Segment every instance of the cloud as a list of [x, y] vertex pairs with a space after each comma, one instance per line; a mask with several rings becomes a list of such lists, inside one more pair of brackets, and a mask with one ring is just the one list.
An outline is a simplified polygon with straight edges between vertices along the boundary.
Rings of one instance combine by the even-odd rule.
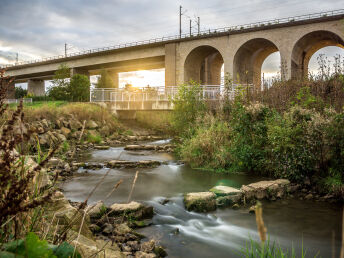
[[178, 2], [170, 0], [101, 0], [97, 1], [91, 0], [1, 0], [0, 17], [0, 64], [15, 62], [15, 53], [19, 53], [19, 60], [35, 59], [64, 53], [64, 44], [68, 43], [68, 51], [72, 52], [122, 43], [178, 34], [178, 20], [179, 4], [183, 5], [182, 27], [184, 34], [189, 31], [189, 19], [193, 19], [193, 32], [196, 28], [195, 18], [201, 16], [201, 30], [213, 28], [235, 25], [264, 20], [334, 9], [338, 9], [341, 7], [337, 0], [306, 0], [302, 1], [296, 0], [249, 0], [245, 1], [237, 0], [226, 1], [222, 0], [200, 0], [196, 1], [188, 0], [182, 0]]

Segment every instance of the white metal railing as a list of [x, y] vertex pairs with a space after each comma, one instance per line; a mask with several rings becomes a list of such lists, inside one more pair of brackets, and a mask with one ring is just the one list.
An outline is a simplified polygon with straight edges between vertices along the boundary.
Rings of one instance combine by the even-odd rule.
[[118, 49], [136, 46], [141, 45], [147, 45], [151, 44], [164, 42], [181, 39], [204, 36], [222, 33], [227, 33], [240, 31], [279, 24], [286, 24], [295, 22], [300, 21], [305, 21], [319, 18], [323, 18], [344, 15], [344, 9], [315, 13], [283, 18], [271, 20], [262, 21], [258, 22], [219, 28], [206, 30], [195, 33], [187, 33], [179, 35], [167, 36], [152, 39], [120, 44], [116, 45], [98, 48], [77, 52], [72, 53], [65, 55], [61, 55], [39, 59], [27, 61], [23, 61], [12, 64], [5, 65], [0, 68], [5, 68], [9, 67], [42, 62], [66, 58], [71, 57], [84, 55]]
[[[160, 86], [158, 87], [136, 87], [129, 90], [123, 89], [105, 88], [99, 89], [95, 88], [90, 91], [90, 102], [139, 102], [166, 101], [170, 101], [174, 99], [178, 92], [178, 86]], [[206, 100], [221, 100], [225, 96], [231, 99], [238, 93], [238, 89], [242, 90], [245, 89], [252, 89], [254, 85], [250, 84], [231, 84], [229, 88], [228, 88], [223, 85], [202, 85], [199, 92], [201, 99]]]
[[[16, 103], [20, 103], [20, 100], [22, 99], [5, 99], [5, 103], [9, 104]], [[23, 103], [32, 103], [32, 98], [23, 98]]]

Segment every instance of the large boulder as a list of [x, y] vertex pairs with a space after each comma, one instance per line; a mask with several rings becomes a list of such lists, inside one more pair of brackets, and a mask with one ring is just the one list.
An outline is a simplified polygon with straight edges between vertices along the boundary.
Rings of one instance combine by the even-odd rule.
[[88, 215], [92, 218], [100, 218], [106, 210], [106, 208], [103, 201], [98, 201], [97, 203], [93, 204], [88, 207]]
[[140, 220], [152, 218], [153, 216], [153, 207], [149, 206], [146, 206], [140, 203], [133, 201], [131, 202], [126, 204], [122, 204], [116, 203], [110, 206], [110, 215], [113, 216], [123, 215], [127, 215], [136, 220]]
[[185, 206], [188, 211], [205, 212], [212, 211], [216, 210], [216, 195], [212, 192], [198, 192], [194, 193], [191, 193], [185, 194], [184, 198], [184, 202]]
[[222, 196], [235, 195], [239, 194], [239, 196], [242, 192], [238, 189], [232, 187], [219, 185], [220, 186], [216, 186], [209, 190], [211, 192], [215, 193], [217, 197], [218, 196]]
[[262, 199], [267, 198], [265, 199], [281, 198], [285, 195], [286, 195], [289, 184], [290, 186], [290, 181], [286, 179], [279, 179], [277, 180], [265, 181], [261, 181], [247, 185], [242, 185], [241, 189], [246, 199], [247, 200], [258, 199]]

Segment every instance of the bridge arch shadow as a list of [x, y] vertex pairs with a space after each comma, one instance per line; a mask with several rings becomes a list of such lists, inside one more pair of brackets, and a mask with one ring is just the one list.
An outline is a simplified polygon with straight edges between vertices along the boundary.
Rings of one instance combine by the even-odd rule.
[[318, 30], [320, 31], [314, 31], [307, 34], [301, 37], [296, 43], [293, 48], [292, 53], [291, 75], [292, 79], [296, 79], [300, 80], [308, 77], [308, 68], [309, 62], [312, 56], [319, 50], [325, 47], [331, 46], [335, 46], [339, 47], [344, 48], [344, 39], [335, 33], [330, 31]]
[[185, 60], [184, 67], [184, 82], [188, 82], [191, 80], [199, 82], [203, 85], [221, 85], [221, 69], [224, 63], [224, 60], [220, 52], [216, 48], [206, 45], [195, 47], [188, 55]]
[[242, 83], [253, 84], [256, 89], [261, 89], [261, 72], [263, 63], [267, 57], [274, 53], [279, 51], [278, 47], [271, 41], [267, 39], [261, 38], [255, 38], [250, 40], [249, 40], [242, 45], [240, 47], [237, 51], [234, 56], [233, 65], [233, 78], [235, 82]]

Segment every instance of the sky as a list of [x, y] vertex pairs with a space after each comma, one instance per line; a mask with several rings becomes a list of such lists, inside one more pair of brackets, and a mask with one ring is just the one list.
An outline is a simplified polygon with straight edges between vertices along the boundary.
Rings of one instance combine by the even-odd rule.
[[[182, 25], [184, 34], [189, 31], [189, 19], [192, 19], [193, 31], [197, 29], [195, 19], [200, 16], [201, 30], [213, 29], [259, 21], [338, 9], [344, 8], [344, 1], [332, 0], [243, 0], [183, 0], [179, 1], [171, 0], [39, 0], [0, 0], [0, 65], [15, 62], [17, 52], [19, 61], [35, 59], [51, 56], [64, 54], [64, 44], [67, 43], [68, 53], [99, 47], [109, 46], [117, 44], [178, 34], [179, 28], [179, 4], [183, 7]], [[277, 54], [265, 62], [264, 66], [267, 73], [276, 69]], [[339, 51], [331, 49], [327, 51], [330, 56]], [[128, 74], [121, 76], [128, 80]]]

